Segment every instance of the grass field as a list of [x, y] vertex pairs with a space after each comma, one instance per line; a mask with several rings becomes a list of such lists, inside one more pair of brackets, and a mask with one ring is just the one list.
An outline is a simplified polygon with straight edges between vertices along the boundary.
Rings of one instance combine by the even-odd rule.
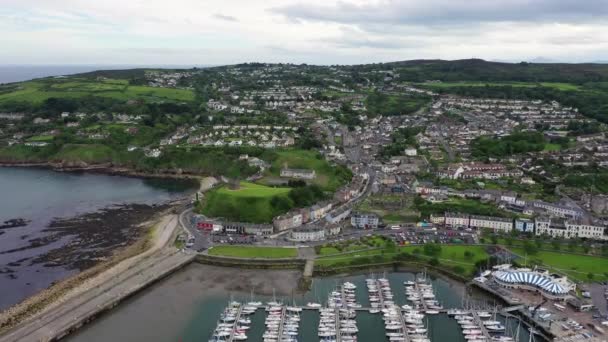
[[544, 82], [540, 83], [528, 82], [442, 82], [440, 83], [423, 83], [417, 84], [423, 86], [440, 89], [441, 88], [466, 87], [474, 87], [497, 86], [527, 87], [529, 88], [542, 86], [543, 87], [554, 88], [559, 90], [568, 91], [579, 90], [581, 87], [575, 84], [554, 82]]
[[63, 146], [61, 150], [52, 159], [63, 161], [74, 162], [99, 163], [111, 162], [114, 152], [110, 147], [104, 145], [92, 144], [82, 145], [68, 144]]
[[34, 142], [48, 142], [53, 140], [54, 138], [54, 136], [50, 135], [41, 135], [37, 136], [34, 136], [27, 139], [27, 141]]
[[286, 258], [293, 258], [297, 256], [297, 249], [293, 248], [267, 247], [257, 247], [235, 246], [217, 246], [209, 249], [209, 255], [245, 258], [267, 258], [271, 259]]
[[[542, 265], [556, 271], [559, 271], [566, 274], [571, 278], [582, 281], [589, 281], [588, 274], [593, 273], [593, 280], [608, 280], [608, 258], [553, 252], [548, 252], [542, 251], [535, 255], [526, 257], [528, 263], [538, 261], [542, 262]], [[522, 264], [524, 263], [523, 257], [525, 254], [524, 250], [520, 248], [511, 248], [512, 251], [522, 257], [518, 262]]]
[[544, 145], [544, 151], [551, 151], [549, 152], [556, 151], [560, 151], [561, 149], [561, 145], [558, 144], [548, 143]]
[[275, 188], [248, 182], [240, 182], [240, 186], [239, 189], [233, 190], [228, 187], [223, 187], [217, 190], [219, 194], [224, 194], [230, 196], [240, 197], [259, 198], [263, 198], [287, 194], [292, 188], [283, 187]]
[[[441, 254], [437, 257], [441, 265], [453, 267], [458, 266], [462, 267], [467, 273], [473, 272], [475, 263], [480, 260], [484, 260], [489, 257], [483, 246], [455, 245], [442, 245]], [[398, 247], [395, 252], [389, 252], [383, 249], [361, 251], [352, 254], [321, 257], [317, 259], [316, 264], [324, 266], [332, 266], [337, 264], [348, 263], [358, 258], [367, 257], [376, 257], [380, 256], [384, 261], [389, 261], [400, 252], [406, 252], [412, 254], [417, 248], [420, 252], [419, 257], [422, 259], [428, 259], [432, 258], [422, 254], [423, 245], [414, 245], [412, 246]], [[471, 258], [466, 258], [463, 253], [468, 250], [474, 254]]]
[[247, 182], [241, 182], [240, 188], [236, 190], [232, 190], [225, 186], [207, 192], [204, 199], [202, 209], [203, 214], [213, 217], [221, 217], [232, 220], [239, 221], [257, 223], [268, 223], [272, 221], [272, 218], [285, 212], [279, 208], [275, 208], [271, 203], [272, 197], [279, 197], [280, 200], [288, 202], [287, 208], [291, 208], [291, 201], [287, 195], [291, 188], [275, 188]]
[[95, 96], [106, 97], [125, 101], [131, 99], [146, 99], [154, 102], [163, 101], [169, 101], [186, 102], [194, 100], [194, 93], [190, 90], [167, 88], [161, 88], [142, 86], [129, 86], [127, 80], [109, 80], [99, 81], [77, 78], [68, 78], [64, 79], [45, 79], [20, 83], [15, 90], [0, 94], [0, 102], [13, 101], [23, 101], [37, 104], [42, 102], [51, 97], [60, 98], [77, 98], [91, 95]]
[[[281, 169], [285, 167], [299, 169], [311, 169], [316, 171], [316, 177], [312, 182], [320, 186], [325, 190], [330, 191], [334, 191], [347, 182], [336, 174], [336, 168], [331, 165], [316, 151], [306, 150], [290, 149], [288, 150], [277, 151], [277, 158], [273, 160], [270, 168], [265, 175], [269, 177], [279, 177]], [[264, 178], [260, 182], [265, 183]]]

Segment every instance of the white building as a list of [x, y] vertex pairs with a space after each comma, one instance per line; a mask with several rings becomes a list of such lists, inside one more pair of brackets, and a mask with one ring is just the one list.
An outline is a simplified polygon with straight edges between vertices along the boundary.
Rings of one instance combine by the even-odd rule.
[[352, 216], [351, 217], [351, 225], [356, 228], [373, 229], [377, 228], [379, 223], [379, 219], [377, 215], [375, 214], [356, 214]]
[[457, 213], [445, 213], [445, 225], [451, 227], [468, 227], [469, 225], [469, 215]]
[[417, 152], [416, 148], [406, 148], [404, 152], [406, 156], [417, 156]]
[[494, 217], [482, 216], [470, 215], [470, 221], [469, 226], [472, 228], [479, 228], [477, 229], [486, 228], [491, 229], [497, 231], [510, 232], [513, 228], [513, 220], [508, 218]]

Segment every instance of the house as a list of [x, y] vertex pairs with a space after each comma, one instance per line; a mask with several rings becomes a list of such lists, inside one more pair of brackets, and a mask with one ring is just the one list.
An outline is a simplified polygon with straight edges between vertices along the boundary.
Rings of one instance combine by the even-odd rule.
[[279, 232], [297, 227], [301, 226], [304, 222], [302, 214], [298, 211], [293, 212], [283, 215], [279, 216], [273, 219], [273, 224], [275, 231]]
[[529, 219], [519, 218], [515, 220], [514, 228], [518, 231], [521, 232], [534, 232], [534, 228], [535, 226], [534, 221], [533, 221]]
[[308, 226], [304, 227], [300, 227], [295, 229], [291, 231], [290, 238], [291, 240], [299, 242], [316, 241], [324, 240], [326, 235], [325, 228], [318, 226]]
[[484, 216], [470, 215], [469, 227], [474, 228], [480, 229], [485, 228], [491, 229], [495, 231], [510, 232], [513, 228], [513, 220], [508, 218], [494, 217]]
[[445, 225], [448, 227], [468, 227], [469, 225], [469, 215], [457, 213], [453, 213], [447, 212], [445, 214]]
[[333, 203], [329, 202], [325, 203], [321, 203], [314, 205], [310, 208], [310, 220], [312, 221], [317, 220], [321, 218], [327, 214], [332, 208], [333, 207]]
[[417, 156], [417, 152], [416, 148], [406, 148], [404, 152], [406, 156]]
[[283, 168], [282, 170], [281, 168], [280, 176], [285, 178], [289, 178], [302, 179], [311, 180], [315, 178], [316, 174], [315, 170], [303, 169], [297, 169]]
[[369, 229], [374, 229], [378, 227], [379, 221], [379, 217], [375, 214], [368, 214], [358, 213], [351, 216], [351, 225], [356, 228]]

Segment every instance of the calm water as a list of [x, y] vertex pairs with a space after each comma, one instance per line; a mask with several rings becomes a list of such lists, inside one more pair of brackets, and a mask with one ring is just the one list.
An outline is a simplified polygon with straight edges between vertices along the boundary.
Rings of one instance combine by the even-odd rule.
[[[183, 342], [208, 341], [215, 327], [220, 314], [231, 299], [243, 301], [250, 301], [250, 293], [206, 291], [195, 284], [204, 276], [206, 266], [193, 265], [179, 273], [131, 299], [67, 339], [70, 342], [99, 342], [106, 341], [157, 342], [178, 341]], [[339, 282], [350, 281], [357, 285], [356, 293], [358, 301], [364, 306], [368, 304], [365, 282], [366, 276], [359, 276], [320, 278], [315, 280], [311, 290], [303, 295], [276, 297], [287, 303], [305, 304], [310, 301], [320, 302]], [[464, 338], [456, 321], [446, 315], [428, 316], [427, 326], [431, 340], [439, 342], [465, 342]], [[382, 316], [359, 312], [357, 316], [359, 330], [358, 341], [386, 341]], [[460, 287], [441, 279], [432, 279], [438, 299], [447, 307], [460, 307], [461, 303]], [[299, 341], [308, 342], [318, 341], [317, 332], [319, 318], [318, 313], [311, 311], [304, 311], [301, 316]], [[396, 272], [385, 275], [390, 281], [396, 303], [406, 304], [402, 282], [406, 280], [414, 280], [414, 274]], [[264, 329], [265, 313], [261, 309], [250, 317], [252, 321], [251, 329], [248, 334], [248, 341], [261, 342]], [[255, 296], [256, 300], [268, 301], [272, 296]], [[522, 330], [520, 342], [528, 341], [527, 334]], [[513, 321], [509, 326], [514, 332], [518, 322]], [[235, 269], [225, 269], [226, 274], [240, 271]]]
[[[0, 279], [0, 309], [5, 308], [46, 287], [53, 282], [73, 273], [60, 267], [44, 267], [40, 265], [34, 265], [19, 260], [34, 258], [69, 241], [69, 237], [48, 245], [15, 252], [9, 251], [30, 245], [29, 240], [45, 236], [41, 231], [55, 218], [68, 218], [115, 205], [136, 203], [147, 204], [158, 204], [182, 196], [193, 184], [173, 181], [144, 180], [133, 178], [92, 174], [59, 173], [47, 170], [18, 168], [0, 168], [0, 222], [10, 219], [23, 218], [32, 221], [28, 226], [3, 230], [4, 234], [0, 235]], [[19, 266], [9, 265], [16, 262], [23, 264]], [[15, 272], [9, 275], [8, 270]]]

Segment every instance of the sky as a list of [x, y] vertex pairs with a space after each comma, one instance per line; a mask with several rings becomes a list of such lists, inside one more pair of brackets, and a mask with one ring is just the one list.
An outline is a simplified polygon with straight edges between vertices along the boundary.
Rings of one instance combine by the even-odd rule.
[[577, 62], [608, 61], [608, 0], [288, 0], [0, 0], [0, 65], [25, 64], [51, 64], [218, 65], [245, 62], [279, 62], [321, 64], [353, 64], [418, 59], [455, 59], [478, 58], [499, 61], [546, 61]]

